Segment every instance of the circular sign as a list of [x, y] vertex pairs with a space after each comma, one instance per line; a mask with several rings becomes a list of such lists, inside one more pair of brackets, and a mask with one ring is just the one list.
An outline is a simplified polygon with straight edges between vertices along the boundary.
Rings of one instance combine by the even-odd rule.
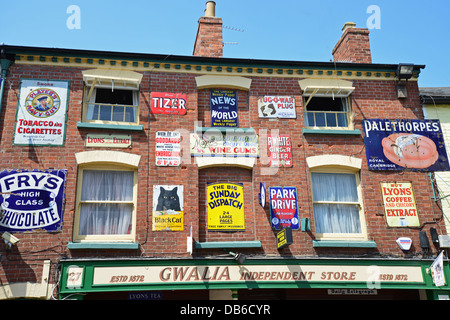
[[39, 88], [30, 92], [27, 96], [25, 102], [27, 111], [33, 116], [39, 118], [46, 118], [53, 115], [59, 110], [61, 101], [57, 93], [51, 89], [45, 88]]

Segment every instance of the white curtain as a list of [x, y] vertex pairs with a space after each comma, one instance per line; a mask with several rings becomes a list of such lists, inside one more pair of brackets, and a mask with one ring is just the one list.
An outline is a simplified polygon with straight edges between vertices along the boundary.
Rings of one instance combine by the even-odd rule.
[[115, 235], [128, 234], [131, 233], [133, 204], [105, 203], [101, 203], [103, 201], [133, 201], [133, 187], [134, 173], [131, 171], [112, 171], [84, 170], [82, 184], [81, 201], [98, 201], [99, 203], [81, 203], [79, 235], [83, 235]]
[[[359, 213], [359, 206], [356, 204], [314, 203], [314, 210], [316, 233], [361, 233], [361, 229]], [[358, 198], [355, 174], [312, 173], [313, 197], [313, 201], [338, 202], [358, 202]]]

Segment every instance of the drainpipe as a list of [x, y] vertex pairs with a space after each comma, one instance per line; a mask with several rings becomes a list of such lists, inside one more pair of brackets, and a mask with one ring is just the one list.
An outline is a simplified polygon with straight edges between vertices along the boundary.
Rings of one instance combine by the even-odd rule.
[[0, 60], [1, 70], [1, 76], [2, 80], [0, 88], [0, 113], [1, 115], [3, 97], [5, 84], [6, 82], [6, 76], [9, 68], [12, 64], [14, 62], [10, 60], [5, 58], [1, 58]]

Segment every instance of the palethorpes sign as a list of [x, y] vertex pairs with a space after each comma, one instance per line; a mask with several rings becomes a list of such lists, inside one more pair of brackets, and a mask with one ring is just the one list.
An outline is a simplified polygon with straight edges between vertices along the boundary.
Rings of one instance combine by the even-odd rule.
[[442, 132], [439, 120], [426, 120], [408, 119], [398, 120], [376, 119], [363, 120], [362, 125], [364, 129], [364, 140], [369, 170], [400, 170], [409, 169], [421, 171], [448, 171], [450, 170]]
[[5, 170], [0, 173], [0, 198], [3, 214], [0, 219], [0, 231], [12, 231], [16, 232], [31, 231], [38, 229], [43, 229], [47, 231], [59, 231], [61, 228], [63, 217], [64, 183], [67, 170], [31, 171], [23, 171], [15, 170], [9, 171]]

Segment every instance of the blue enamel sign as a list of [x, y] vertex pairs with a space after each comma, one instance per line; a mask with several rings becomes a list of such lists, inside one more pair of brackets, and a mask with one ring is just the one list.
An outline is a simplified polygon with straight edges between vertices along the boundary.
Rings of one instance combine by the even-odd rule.
[[439, 120], [428, 120], [408, 119], [398, 120], [376, 119], [370, 119], [362, 121], [362, 126], [364, 130], [364, 142], [369, 170], [401, 170], [410, 169], [416, 171], [449, 171], [449, 165], [442, 132]]
[[20, 232], [42, 230], [49, 232], [61, 230], [63, 219], [63, 205], [65, 190], [65, 181], [67, 170], [48, 170], [44, 171], [10, 170], [12, 171], [5, 170], [0, 173], [0, 200], [2, 212], [0, 219], [0, 231]]
[[211, 119], [211, 127], [238, 127], [238, 121], [237, 98], [236, 91], [232, 90], [223, 90], [215, 89], [210, 92]]
[[269, 187], [270, 213], [271, 211], [271, 222], [272, 228], [277, 229], [289, 227], [294, 230], [299, 229], [299, 223], [297, 203], [297, 191], [296, 187]]

